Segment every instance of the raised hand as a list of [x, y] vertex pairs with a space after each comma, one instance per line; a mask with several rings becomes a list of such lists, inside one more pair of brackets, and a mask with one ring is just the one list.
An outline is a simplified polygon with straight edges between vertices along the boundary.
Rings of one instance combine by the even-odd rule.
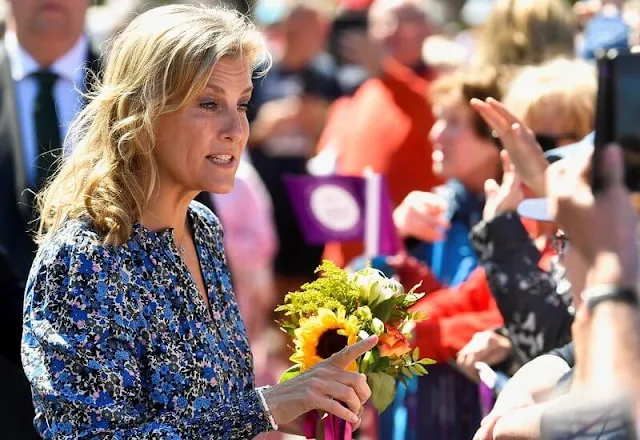
[[469, 103], [496, 133], [509, 156], [517, 172], [521, 177], [525, 184], [541, 197], [546, 194], [545, 179], [544, 173], [548, 165], [542, 149], [536, 140], [534, 133], [501, 103], [493, 98], [489, 98], [485, 101], [473, 99]]
[[[372, 336], [344, 349], [296, 377], [286, 382], [277, 385], [264, 391], [264, 396], [277, 425], [284, 425], [289, 423], [310, 411], [317, 410], [332, 414], [358, 427], [364, 406], [371, 394], [365, 375], [344, 371], [350, 364], [377, 345], [378, 340], [377, 336]], [[344, 402], [345, 407], [339, 402]]]
[[499, 186], [495, 180], [490, 179], [485, 182], [486, 203], [483, 212], [483, 220], [489, 221], [498, 215], [505, 212], [516, 211], [518, 205], [524, 198], [522, 187], [522, 181], [513, 164], [510, 159], [508, 151], [504, 150], [500, 153], [503, 167], [503, 173], [502, 182]]
[[636, 286], [638, 273], [637, 216], [629, 193], [624, 184], [624, 165], [622, 153], [618, 146], [611, 146], [601, 153], [602, 163], [602, 172], [606, 182], [606, 188], [600, 193], [594, 196], [590, 184], [591, 166], [593, 153], [554, 163], [547, 172], [547, 180], [550, 215], [559, 223], [563, 230], [571, 238], [571, 248], [580, 253], [590, 267], [587, 277], [587, 285], [615, 285]]

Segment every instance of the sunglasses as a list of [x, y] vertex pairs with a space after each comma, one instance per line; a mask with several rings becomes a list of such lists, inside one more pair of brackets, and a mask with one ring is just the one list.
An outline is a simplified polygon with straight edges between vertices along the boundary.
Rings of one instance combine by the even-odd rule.
[[576, 134], [570, 133], [564, 133], [566, 134], [555, 135], [537, 134], [534, 136], [544, 152], [546, 152], [552, 149], [559, 147], [562, 141], [569, 141], [574, 142], [580, 139]]
[[570, 243], [569, 239], [562, 231], [558, 231], [552, 237], [552, 246], [555, 252], [558, 256], [562, 256], [566, 254]]
[[[580, 137], [573, 133], [564, 133], [566, 134], [555, 135], [539, 134], [535, 134], [535, 139], [541, 147], [544, 152], [557, 148], [562, 144], [564, 145], [563, 141], [577, 142], [580, 138]], [[502, 144], [500, 138], [495, 130], [488, 130], [489, 137], [495, 144], [498, 148], [502, 149]]]

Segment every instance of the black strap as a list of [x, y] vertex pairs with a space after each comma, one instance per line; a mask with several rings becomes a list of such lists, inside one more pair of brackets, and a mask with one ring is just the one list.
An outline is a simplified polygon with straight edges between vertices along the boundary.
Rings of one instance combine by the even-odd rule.
[[604, 285], [591, 287], [585, 290], [582, 295], [587, 304], [588, 309], [591, 313], [599, 303], [609, 301], [622, 302], [635, 307], [638, 307], [638, 297], [635, 288]]

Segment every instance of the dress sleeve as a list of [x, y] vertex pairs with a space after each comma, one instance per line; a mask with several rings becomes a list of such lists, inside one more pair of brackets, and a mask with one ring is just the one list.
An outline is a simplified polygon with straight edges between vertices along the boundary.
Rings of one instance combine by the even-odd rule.
[[[241, 439], [250, 438], [269, 429], [269, 420], [254, 388], [225, 398], [222, 403], [191, 419], [180, 418], [170, 412], [158, 413], [147, 394], [154, 386], [141, 371], [145, 368], [144, 361], [149, 336], [135, 292], [125, 284], [128, 277], [108, 248], [80, 241], [52, 252], [53, 258], [43, 261], [33, 274], [26, 291], [25, 320], [22, 353], [24, 369], [31, 384], [36, 408], [36, 425], [45, 438], [66, 439], [86, 439], [90, 438], [137, 439]], [[161, 389], [169, 395], [171, 390]]]
[[570, 338], [570, 330], [573, 317], [570, 306], [570, 296], [558, 295], [558, 283], [553, 274], [540, 268], [539, 263], [542, 256], [529, 236], [516, 213], [505, 213], [488, 222], [480, 222], [471, 232], [472, 241], [487, 276], [492, 293], [504, 318], [506, 326], [512, 336], [514, 344], [531, 359], [565, 344]]

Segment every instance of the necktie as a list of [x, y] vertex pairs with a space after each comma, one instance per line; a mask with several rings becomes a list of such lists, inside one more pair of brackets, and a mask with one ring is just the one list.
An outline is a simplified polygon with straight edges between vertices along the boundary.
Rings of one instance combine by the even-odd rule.
[[56, 157], [60, 153], [61, 145], [60, 129], [57, 114], [54, 95], [54, 86], [59, 76], [47, 69], [36, 71], [33, 75], [38, 82], [38, 91], [34, 108], [34, 117], [36, 133], [37, 150], [36, 173], [36, 192], [41, 189], [45, 181], [54, 171], [54, 165]]

